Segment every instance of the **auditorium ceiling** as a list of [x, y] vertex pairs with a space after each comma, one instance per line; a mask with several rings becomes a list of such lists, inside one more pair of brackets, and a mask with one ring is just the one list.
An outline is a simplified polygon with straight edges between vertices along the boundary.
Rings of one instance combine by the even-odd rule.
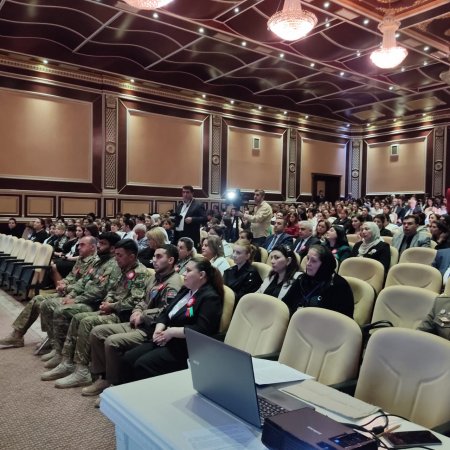
[[[55, 65], [67, 64], [133, 79], [138, 83], [163, 86], [172, 89], [203, 94], [212, 101], [227, 102], [233, 100], [236, 108], [261, 108], [270, 112], [281, 111], [293, 117], [324, 117], [344, 123], [359, 125], [427, 114], [437, 117], [450, 113], [450, 85], [441, 80], [440, 74], [450, 70], [450, 0], [338, 0], [306, 0], [302, 2], [303, 8], [316, 14], [318, 22], [312, 32], [303, 39], [292, 42], [283, 41], [267, 29], [267, 19], [283, 6], [281, 0], [176, 0], [166, 7], [156, 11], [137, 11], [121, 1], [109, 0], [0, 0], [0, 52], [9, 57], [44, 59]], [[381, 34], [376, 27], [390, 7], [401, 23], [397, 42], [408, 49], [408, 56], [400, 66], [394, 69], [378, 69], [368, 57], [381, 44]]]

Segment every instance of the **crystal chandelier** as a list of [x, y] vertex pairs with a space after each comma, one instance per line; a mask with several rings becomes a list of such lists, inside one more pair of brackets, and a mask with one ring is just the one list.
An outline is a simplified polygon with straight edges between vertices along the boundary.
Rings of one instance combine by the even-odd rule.
[[135, 8], [141, 10], [151, 10], [163, 7], [172, 2], [174, 0], [124, 0], [126, 3]]
[[284, 5], [282, 10], [275, 13], [268, 21], [268, 28], [277, 35], [284, 40], [291, 41], [297, 40], [303, 37], [309, 33], [317, 23], [317, 18], [312, 12], [304, 11], [302, 9], [300, 0], [285, 0]]
[[383, 39], [381, 47], [371, 53], [370, 58], [375, 65], [383, 69], [396, 67], [398, 65], [405, 59], [408, 53], [404, 47], [398, 46], [396, 44], [396, 39], [395, 34], [400, 25], [399, 21], [395, 19], [393, 15], [387, 14], [377, 28], [383, 33]]

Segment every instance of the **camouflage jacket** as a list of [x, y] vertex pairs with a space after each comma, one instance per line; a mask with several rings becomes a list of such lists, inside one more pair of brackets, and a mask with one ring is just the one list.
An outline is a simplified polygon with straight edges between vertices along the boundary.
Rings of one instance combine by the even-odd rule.
[[109, 254], [97, 256], [93, 263], [86, 272], [83, 277], [78, 280], [72, 287], [69, 296], [75, 300], [75, 303], [94, 304], [99, 304], [105, 297], [110, 287], [116, 284], [120, 275], [120, 271], [113, 255]]
[[65, 293], [70, 293], [73, 287], [77, 281], [83, 277], [90, 268], [96, 259], [96, 254], [83, 258], [78, 258], [74, 266], [71, 271], [63, 280], [66, 286]]
[[116, 283], [110, 286], [106, 296], [105, 301], [110, 303], [114, 314], [115, 313], [123, 320], [128, 320], [132, 310], [137, 304], [145, 299], [146, 293], [146, 287], [150, 278], [150, 274], [147, 268], [138, 261], [135, 266], [125, 272], [121, 271]]

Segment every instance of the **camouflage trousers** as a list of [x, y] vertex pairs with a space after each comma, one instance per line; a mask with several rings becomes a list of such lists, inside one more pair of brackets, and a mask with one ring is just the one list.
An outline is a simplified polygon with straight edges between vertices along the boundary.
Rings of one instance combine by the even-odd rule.
[[73, 316], [79, 313], [86, 312], [92, 312], [93, 310], [91, 306], [81, 303], [77, 303], [65, 305], [62, 305], [63, 297], [52, 297], [44, 300], [41, 304], [41, 328], [46, 331], [51, 342], [52, 348], [61, 353], [70, 324]]
[[82, 312], [73, 316], [67, 334], [62, 351], [62, 355], [66, 358], [73, 361], [78, 364], [88, 365], [90, 360], [90, 333], [93, 328], [98, 325], [105, 324], [120, 323], [120, 320], [118, 316], [114, 314], [105, 315], [98, 312]]
[[[56, 293], [45, 296], [43, 295], [38, 295], [33, 297], [28, 303], [15, 320], [12, 325], [13, 328], [23, 334], [25, 334], [32, 324], [36, 321], [39, 316], [40, 312], [40, 307], [43, 301], [50, 298], [62, 298]], [[43, 331], [47, 331], [46, 329], [42, 328]]]

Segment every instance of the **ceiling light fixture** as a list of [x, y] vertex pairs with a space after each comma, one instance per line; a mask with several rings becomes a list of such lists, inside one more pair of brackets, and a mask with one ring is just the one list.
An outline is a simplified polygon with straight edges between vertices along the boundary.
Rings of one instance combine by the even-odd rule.
[[174, 0], [124, 0], [125, 2], [126, 3], [135, 8], [141, 10], [151, 10], [163, 7], [172, 2]]
[[277, 12], [268, 19], [268, 27], [271, 31], [284, 40], [291, 41], [297, 40], [307, 35], [314, 27], [317, 23], [317, 17], [311, 12], [302, 10], [301, 4], [300, 0], [285, 0], [284, 5], [282, 10]]
[[383, 33], [383, 40], [380, 48], [371, 53], [370, 58], [375, 65], [383, 69], [396, 67], [398, 65], [405, 59], [408, 53], [404, 47], [398, 46], [396, 44], [395, 32], [397, 31], [400, 25], [399, 21], [395, 19], [393, 15], [387, 14], [377, 28]]

